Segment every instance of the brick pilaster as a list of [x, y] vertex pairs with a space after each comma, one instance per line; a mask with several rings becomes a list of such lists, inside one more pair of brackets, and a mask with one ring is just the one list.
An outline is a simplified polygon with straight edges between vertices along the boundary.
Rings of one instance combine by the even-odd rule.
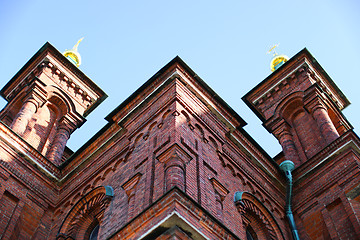
[[36, 112], [38, 108], [38, 103], [34, 98], [30, 96], [25, 101], [20, 110], [13, 121], [10, 127], [13, 131], [22, 136], [26, 129], [32, 117]]
[[61, 164], [61, 159], [66, 146], [66, 144], [70, 136], [71, 132], [71, 125], [68, 121], [64, 120], [59, 124], [59, 125], [52, 144], [50, 149], [47, 155], [48, 159], [54, 163], [54, 164], [59, 165]]
[[311, 113], [316, 122], [325, 141], [328, 144], [332, 142], [339, 137], [339, 135], [335, 127], [328, 114], [327, 109], [325, 105], [321, 100], [319, 97], [316, 97], [306, 105], [307, 110]]
[[178, 157], [174, 156], [172, 156], [168, 162], [167, 160], [165, 172], [165, 177], [166, 191], [170, 190], [172, 187], [176, 186], [180, 188], [180, 189], [184, 191], [185, 183], [185, 175], [183, 163]]
[[186, 179], [185, 178], [185, 164], [191, 160], [191, 158], [178, 144], [174, 144], [164, 152], [157, 157], [159, 161], [164, 164], [165, 172], [165, 191], [169, 190], [175, 186], [179, 187], [181, 190], [186, 191], [185, 186]]

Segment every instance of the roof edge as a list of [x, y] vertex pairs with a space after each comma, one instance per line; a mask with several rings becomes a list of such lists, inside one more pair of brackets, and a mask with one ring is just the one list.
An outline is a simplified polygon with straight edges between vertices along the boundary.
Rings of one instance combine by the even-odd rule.
[[19, 78], [22, 73], [40, 56], [47, 51], [51, 52], [60, 62], [80, 79], [84, 81], [90, 89], [95, 92], [101, 97], [85, 111], [84, 116], [87, 116], [91, 112], [102, 102], [108, 97], [106, 93], [99, 87], [86, 75], [77, 67], [70, 62], [65, 56], [51, 44], [48, 42], [46, 42], [25, 64], [5, 85], [0, 91], [0, 95], [7, 101], [4, 91], [11, 86], [15, 80]]
[[157, 72], [134, 92], [117, 107], [109, 114], [105, 118], [107, 121], [112, 122], [112, 119], [116, 113], [120, 111], [138, 95], [148, 87], [155, 79], [163, 74], [168, 69], [174, 64], [178, 64], [184, 68], [189, 74], [192, 77], [198, 82], [201, 87], [205, 89], [214, 100], [220, 103], [221, 107], [228, 111], [231, 116], [238, 121], [240, 125], [237, 127], [243, 127], [247, 125], [247, 124], [226, 102], [195, 73], [179, 56], [177, 56], [174, 58]]

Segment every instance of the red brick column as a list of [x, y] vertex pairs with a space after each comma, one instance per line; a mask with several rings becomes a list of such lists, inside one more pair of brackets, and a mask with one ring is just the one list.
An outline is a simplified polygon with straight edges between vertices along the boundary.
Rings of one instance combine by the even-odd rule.
[[38, 103], [34, 98], [30, 97], [26, 99], [20, 110], [13, 121], [10, 127], [13, 131], [22, 136], [25, 131], [27, 126], [28, 126], [29, 122], [34, 114], [37, 110], [38, 106]]
[[57, 131], [57, 133], [56, 133], [50, 149], [47, 156], [49, 160], [53, 162], [54, 164], [59, 165], [61, 164], [61, 159], [66, 146], [66, 144], [69, 138], [71, 133], [71, 129], [67, 122], [63, 122], [58, 126]]
[[278, 127], [273, 131], [274, 136], [275, 135], [279, 142], [282, 147], [285, 157], [286, 160], [290, 160], [296, 165], [294, 166], [299, 166], [301, 163], [298, 153], [297, 149], [293, 140], [291, 133], [290, 133], [288, 124], [283, 120], [280, 121], [282, 121]]
[[177, 157], [173, 156], [167, 163], [166, 161], [165, 177], [166, 191], [167, 191], [172, 188], [172, 187], [177, 186], [182, 190], [184, 190], [185, 176], [183, 162]]
[[309, 111], [311, 112], [313, 117], [316, 121], [321, 133], [324, 138], [326, 143], [328, 144], [330, 143], [339, 137], [339, 135], [334, 125], [329, 116], [326, 108], [319, 98], [316, 98], [306, 106]]

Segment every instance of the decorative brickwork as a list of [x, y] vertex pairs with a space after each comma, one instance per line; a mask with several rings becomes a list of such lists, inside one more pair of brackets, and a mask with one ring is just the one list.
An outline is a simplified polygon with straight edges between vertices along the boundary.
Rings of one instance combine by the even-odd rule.
[[259, 239], [284, 239], [284, 236], [276, 221], [269, 210], [253, 195], [251, 193], [243, 192], [236, 192], [234, 197], [234, 201], [242, 218], [243, 229], [248, 229], [249, 225]]
[[104, 187], [98, 187], [89, 192], [85, 196], [78, 200], [69, 212], [63, 221], [63, 222], [57, 235], [56, 239], [88, 239], [90, 234], [89, 229], [91, 230], [94, 222], [101, 224], [105, 209], [107, 208], [110, 202], [113, 197], [113, 190], [109, 185]]
[[340, 111], [350, 103], [335, 84], [306, 49], [298, 53], [242, 98], [264, 123], [265, 128], [278, 139], [283, 151], [273, 160], [244, 130], [245, 121], [232, 109], [177, 56], [145, 83], [106, 117], [108, 123], [82, 147], [74, 153], [65, 145], [73, 132], [84, 123], [86, 116], [106, 97], [105, 93], [51, 45], [46, 43], [0, 92], [8, 102], [0, 114], [0, 239], [89, 239], [92, 232], [100, 239], [218, 239], [291, 239], [292, 235], [285, 213], [287, 181], [278, 165], [285, 160], [294, 161], [292, 205], [293, 216], [301, 239], [360, 239], [360, 186], [360, 140]]

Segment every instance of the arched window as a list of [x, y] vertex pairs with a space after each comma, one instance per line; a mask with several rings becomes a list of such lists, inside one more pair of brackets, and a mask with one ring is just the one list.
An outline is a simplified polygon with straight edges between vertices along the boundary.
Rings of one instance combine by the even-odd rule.
[[234, 196], [234, 202], [236, 205], [238, 210], [242, 216], [243, 224], [246, 234], [247, 240], [268, 240], [272, 239], [276, 240], [285, 239], [283, 234], [278, 224], [275, 219], [271, 213], [255, 196], [250, 193], [246, 192], [236, 192]]
[[112, 187], [108, 186], [101, 186], [94, 189], [78, 200], [76, 204], [72, 208], [64, 219], [57, 235], [57, 240], [77, 239], [89, 240], [97, 239], [98, 233], [100, 228], [100, 224], [103, 217], [104, 212], [113, 197], [113, 191]]

